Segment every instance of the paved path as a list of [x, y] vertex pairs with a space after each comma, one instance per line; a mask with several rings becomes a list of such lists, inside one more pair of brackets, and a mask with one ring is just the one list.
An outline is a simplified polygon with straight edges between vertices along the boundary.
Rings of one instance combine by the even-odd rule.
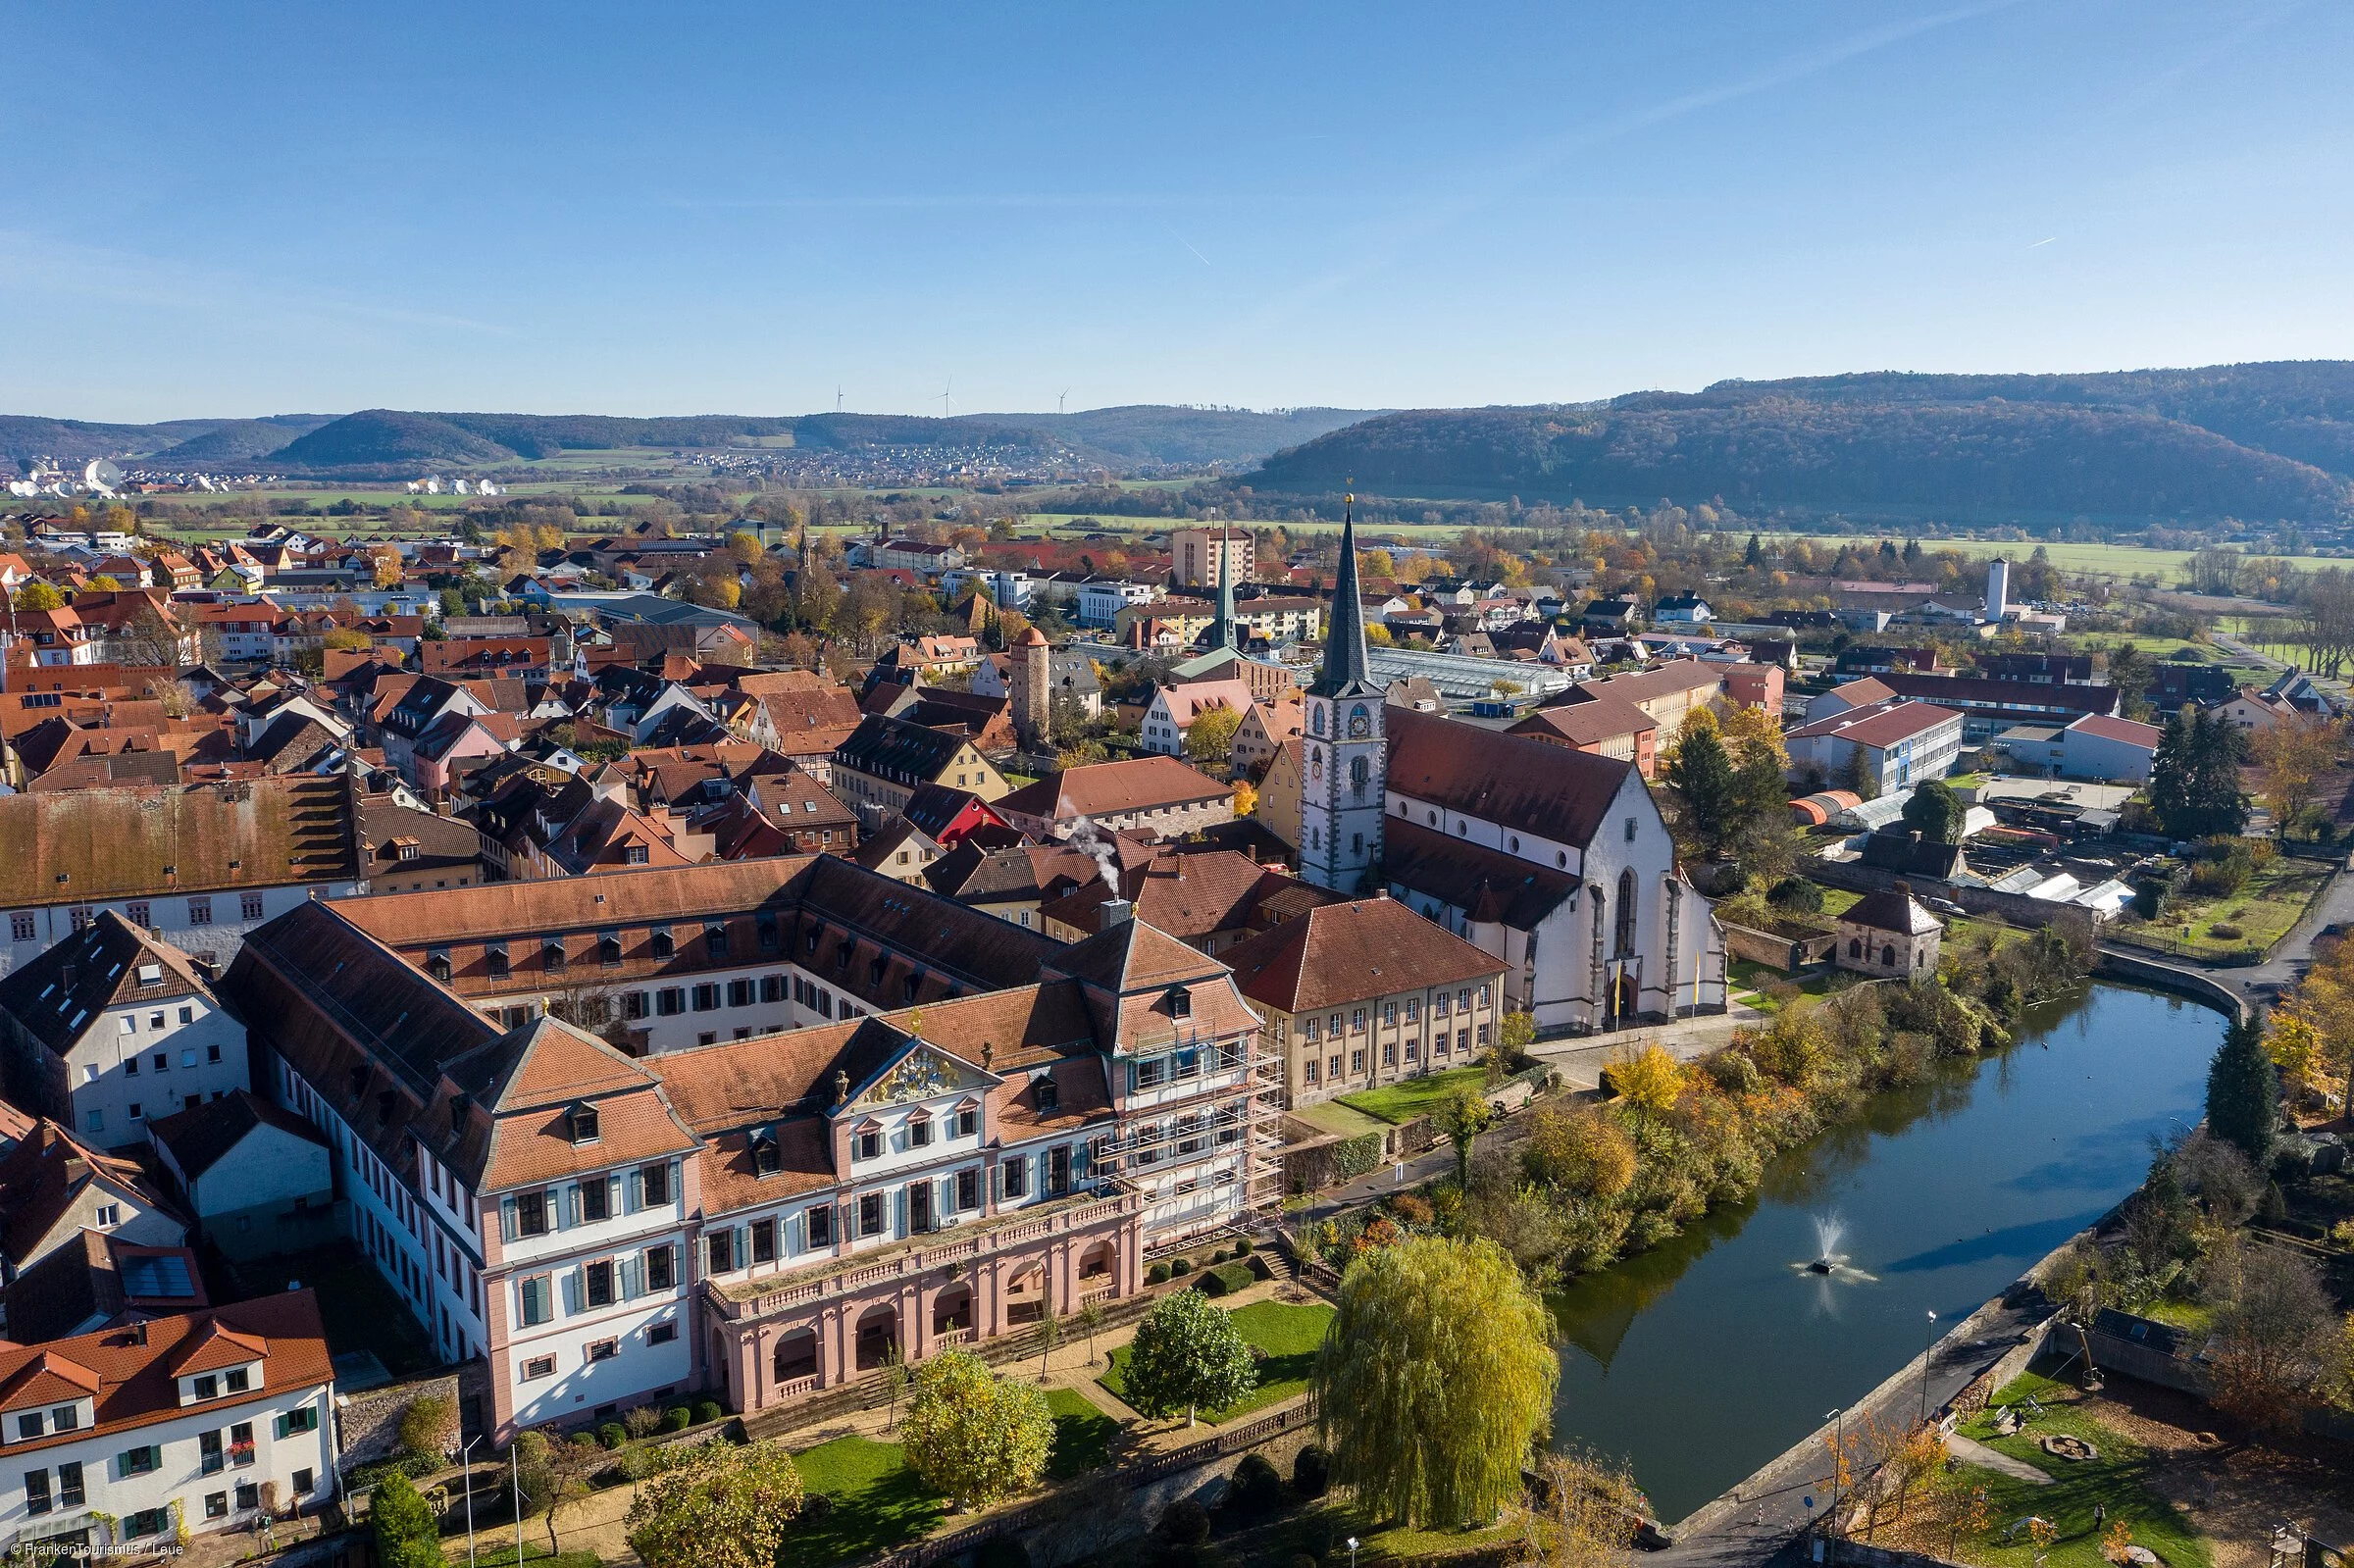
[[2031, 1485], [2042, 1486], [2052, 1484], [2056, 1478], [2039, 1468], [1956, 1432], [1947, 1437], [1948, 1453], [1970, 1464], [1996, 1471]]
[[[1676, 1544], [1644, 1560], [1692, 1568], [1755, 1568], [1788, 1552], [1794, 1560], [1810, 1519], [1821, 1516], [1830, 1499], [1823, 1482], [1830, 1472], [1828, 1442], [1835, 1427], [1828, 1421], [1816, 1433], [1745, 1480], [1740, 1487], [1671, 1527]], [[1927, 1372], [1927, 1406], [1933, 1413], [2032, 1331], [2052, 1309], [2046, 1304], [2015, 1309], [1996, 1301], [1974, 1312], [1931, 1350]], [[1883, 1427], [1905, 1428], [1918, 1421], [1923, 1400], [1923, 1359], [1919, 1355], [1841, 1415], [1840, 1426], [1876, 1416]]]
[[2332, 925], [2354, 926], [2354, 876], [2342, 870], [2333, 876], [2263, 965], [2234, 967], [2207, 964], [2191, 957], [2119, 944], [2118, 952], [2200, 973], [2248, 997], [2256, 1006], [2266, 1006], [2278, 994], [2294, 986], [2311, 966], [2314, 942]]

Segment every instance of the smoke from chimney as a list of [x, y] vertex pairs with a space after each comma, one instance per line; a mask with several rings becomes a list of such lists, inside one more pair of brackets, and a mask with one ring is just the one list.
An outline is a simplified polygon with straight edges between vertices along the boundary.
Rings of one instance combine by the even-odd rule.
[[1083, 815], [1075, 820], [1069, 842], [1095, 862], [1104, 885], [1116, 898], [1120, 891], [1116, 851], [1108, 835], [1102, 834], [1089, 818]]

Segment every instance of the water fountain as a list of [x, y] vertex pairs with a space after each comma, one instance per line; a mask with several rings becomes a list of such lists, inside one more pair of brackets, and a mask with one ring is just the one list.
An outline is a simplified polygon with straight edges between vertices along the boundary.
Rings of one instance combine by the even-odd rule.
[[1846, 1229], [1844, 1221], [1835, 1213], [1812, 1216], [1817, 1242], [1816, 1256], [1791, 1266], [1799, 1272], [1829, 1280], [1851, 1283], [1873, 1283], [1876, 1277], [1851, 1266], [1847, 1255], [1838, 1249]]

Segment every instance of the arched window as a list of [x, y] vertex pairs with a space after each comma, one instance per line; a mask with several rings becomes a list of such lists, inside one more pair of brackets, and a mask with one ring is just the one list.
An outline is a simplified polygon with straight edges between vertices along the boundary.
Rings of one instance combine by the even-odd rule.
[[1883, 945], [1881, 960], [1883, 967], [1894, 967], [1896, 960], [1895, 950], [1892, 944]]
[[1848, 944], [1848, 952], [1847, 956], [1851, 959], [1860, 960], [1862, 956], [1862, 945], [1859, 939], [1851, 938]]
[[1614, 946], [1616, 958], [1634, 957], [1637, 904], [1635, 872], [1630, 868], [1622, 871], [1618, 885]]
[[1359, 755], [1353, 758], [1350, 765], [1350, 779], [1353, 789], [1359, 792], [1363, 791], [1369, 784], [1369, 761], [1365, 756]]
[[1925, 967], [1926, 948], [1916, 950], [1915, 957], [1916, 969]]
[[1325, 712], [1321, 704], [1310, 704], [1311, 714], [1311, 726], [1313, 733], [1321, 737], [1325, 733]]

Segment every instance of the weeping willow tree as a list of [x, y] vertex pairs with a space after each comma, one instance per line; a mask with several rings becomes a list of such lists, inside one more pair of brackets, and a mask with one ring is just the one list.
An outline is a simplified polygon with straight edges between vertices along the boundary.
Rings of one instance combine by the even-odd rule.
[[1486, 1523], [1521, 1492], [1521, 1466], [1548, 1418], [1558, 1377], [1547, 1311], [1507, 1255], [1489, 1240], [1429, 1238], [1369, 1251], [1351, 1264], [1340, 1285], [1338, 1309], [1317, 1357], [1310, 1382], [1321, 1434], [1333, 1456], [1333, 1475], [1378, 1514], [1412, 1526]]

